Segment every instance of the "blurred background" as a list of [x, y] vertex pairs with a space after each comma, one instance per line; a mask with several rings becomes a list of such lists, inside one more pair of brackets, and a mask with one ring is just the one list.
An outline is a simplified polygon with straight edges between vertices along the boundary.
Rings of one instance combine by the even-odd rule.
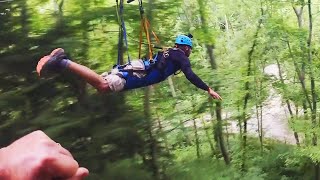
[[[320, 1], [293, 0], [285, 1], [259, 0], [236, 1], [230, 0], [143, 0], [144, 11], [150, 22], [152, 28], [159, 37], [161, 43], [155, 46], [172, 47], [177, 34], [193, 34], [194, 48], [190, 58], [194, 72], [222, 96], [223, 102], [215, 101], [204, 92], [193, 85], [180, 73], [157, 85], [125, 92], [108, 94], [99, 94], [77, 76], [66, 72], [55, 74], [47, 78], [39, 78], [35, 70], [38, 60], [58, 47], [64, 48], [71, 60], [86, 66], [99, 73], [109, 71], [117, 61], [119, 52], [122, 63], [126, 63], [128, 52], [132, 59], [138, 59], [139, 50], [140, 17], [138, 0], [129, 4], [124, 2], [123, 17], [127, 27], [128, 50], [126, 50], [118, 20], [116, 0], [0, 0], [0, 147], [8, 145], [16, 139], [32, 131], [40, 129], [46, 132], [50, 137], [70, 150], [81, 166], [87, 167], [91, 173], [88, 179], [146, 180], [151, 179], [201, 179], [320, 179], [319, 167], [320, 153], [318, 144], [319, 130], [318, 96], [320, 47], [319, 28]], [[144, 36], [142, 51], [147, 54], [147, 40]]]

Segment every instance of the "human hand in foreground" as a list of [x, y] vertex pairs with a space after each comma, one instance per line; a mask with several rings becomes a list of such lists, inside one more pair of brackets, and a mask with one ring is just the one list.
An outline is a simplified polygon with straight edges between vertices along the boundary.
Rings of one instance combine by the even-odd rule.
[[89, 171], [85, 168], [79, 168], [77, 161], [75, 161], [70, 152], [64, 148], [58, 143], [55, 142], [51, 139], [43, 132], [38, 130], [31, 133], [17, 140], [10, 145], [4, 148], [0, 149], [0, 180], [82, 180], [89, 175]]
[[222, 99], [219, 94], [214, 91], [210, 88], [208, 90], [209, 95], [215, 99], [222, 100]]

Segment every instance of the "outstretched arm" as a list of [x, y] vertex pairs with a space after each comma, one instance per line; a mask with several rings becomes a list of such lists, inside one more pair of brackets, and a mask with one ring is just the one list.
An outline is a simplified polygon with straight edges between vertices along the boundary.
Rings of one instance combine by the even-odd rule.
[[182, 68], [182, 71], [185, 75], [188, 80], [197, 87], [204, 90], [208, 92], [209, 95], [215, 99], [222, 100], [222, 99], [218, 93], [217, 93], [213, 90], [205, 83], [192, 71], [191, 66], [186, 66], [188, 67]]
[[197, 87], [206, 91], [207, 91], [210, 96], [216, 99], [221, 100], [223, 100], [222, 99], [219, 94], [214, 91], [204, 82], [193, 72], [191, 66], [189, 58], [182, 52], [180, 51], [172, 51], [172, 54], [170, 54], [171, 58], [177, 63], [180, 64], [181, 71], [182, 71], [187, 79], [193, 84]]
[[210, 96], [216, 99], [222, 100], [222, 99], [218, 93], [217, 93], [213, 90], [197, 76], [192, 70], [190, 62], [188, 58], [185, 59], [185, 60], [181, 62], [182, 66], [181, 67], [182, 72], [183, 72], [188, 80], [197, 87], [206, 91], [207, 91]]

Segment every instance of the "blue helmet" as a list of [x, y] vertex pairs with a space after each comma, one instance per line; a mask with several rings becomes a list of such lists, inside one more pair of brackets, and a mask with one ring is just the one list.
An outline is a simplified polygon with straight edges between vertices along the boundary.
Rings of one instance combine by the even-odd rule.
[[182, 45], [187, 45], [191, 47], [192, 47], [193, 43], [192, 45], [192, 41], [191, 38], [185, 35], [178, 35], [175, 41], [175, 44]]

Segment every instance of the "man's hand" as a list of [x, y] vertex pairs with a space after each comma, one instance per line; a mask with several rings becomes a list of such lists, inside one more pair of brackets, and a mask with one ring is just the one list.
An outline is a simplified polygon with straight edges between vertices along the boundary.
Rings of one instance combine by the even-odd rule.
[[35, 131], [17, 140], [7, 147], [0, 149], [0, 179], [3, 180], [47, 180], [59, 179], [60, 180], [83, 180], [87, 175], [88, 177], [89, 171], [85, 168], [80, 168], [76, 160], [75, 161], [70, 152], [64, 148], [58, 143], [55, 142], [47, 136], [44, 132], [40, 131]]
[[214, 91], [210, 88], [208, 90], [209, 95], [215, 99], [222, 100], [222, 99], [219, 94]]

